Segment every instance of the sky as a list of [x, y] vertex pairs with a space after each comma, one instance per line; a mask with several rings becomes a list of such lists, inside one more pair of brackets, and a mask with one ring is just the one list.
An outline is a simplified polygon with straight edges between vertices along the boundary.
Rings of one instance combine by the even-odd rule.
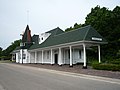
[[59, 27], [63, 30], [64, 30], [69, 27], [74, 25], [75, 23], [82, 24], [85, 22], [85, 17], [91, 12], [91, 8], [93, 8], [98, 5], [101, 7], [106, 7], [110, 10], [114, 9], [115, 7], [120, 5], [120, 0], [0, 0], [0, 47], [3, 47], [1, 48], [6, 49], [10, 44], [16, 40], [22, 39], [21, 38], [20, 34], [24, 32], [27, 25], [28, 24], [30, 28], [32, 36], [34, 34], [39, 34], [53, 29], [57, 27]]

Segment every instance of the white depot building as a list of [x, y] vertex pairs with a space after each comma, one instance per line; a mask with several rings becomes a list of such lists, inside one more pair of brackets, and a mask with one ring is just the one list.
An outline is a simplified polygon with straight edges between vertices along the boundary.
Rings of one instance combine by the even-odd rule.
[[54, 29], [47, 32], [43, 33], [39, 35], [33, 35], [31, 38], [31, 32], [28, 25], [26, 26], [25, 32], [22, 37], [22, 41], [20, 46], [15, 49], [12, 53], [12, 55], [16, 57], [16, 63], [33, 63], [50, 64], [56, 64], [60, 65], [69, 64], [70, 66], [74, 65], [72, 64], [83, 63], [83, 67], [86, 68], [87, 57], [86, 56], [86, 49], [91, 47], [96, 46], [98, 47], [98, 61], [101, 62], [100, 49], [100, 45], [103, 44], [107, 44], [107, 42], [94, 28], [89, 25], [81, 28], [76, 29], [71, 31], [65, 32], [58, 27]]

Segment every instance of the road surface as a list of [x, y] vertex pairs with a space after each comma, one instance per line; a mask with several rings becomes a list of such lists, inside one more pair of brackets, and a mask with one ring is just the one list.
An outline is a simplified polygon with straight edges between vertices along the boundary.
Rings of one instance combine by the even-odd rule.
[[16, 64], [0, 63], [0, 90], [120, 90], [120, 80], [118, 79], [113, 79], [97, 77], [85, 75], [80, 74], [68, 73], [60, 71], [58, 71], [43, 69], [34, 67], [18, 65]]

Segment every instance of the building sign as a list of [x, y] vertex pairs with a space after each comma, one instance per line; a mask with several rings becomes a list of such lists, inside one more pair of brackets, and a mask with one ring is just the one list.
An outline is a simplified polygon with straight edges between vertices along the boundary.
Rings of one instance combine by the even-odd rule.
[[92, 37], [92, 40], [98, 41], [102, 41], [102, 38]]

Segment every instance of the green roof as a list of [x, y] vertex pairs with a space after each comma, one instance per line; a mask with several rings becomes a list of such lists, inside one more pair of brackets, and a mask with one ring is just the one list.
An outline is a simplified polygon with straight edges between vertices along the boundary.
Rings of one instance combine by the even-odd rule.
[[32, 42], [34, 42], [36, 44], [40, 43], [39, 42], [39, 35], [35, 35], [35, 33], [32, 37]]
[[[107, 43], [107, 42], [94, 28], [89, 25], [87, 26], [73, 30], [68, 32], [64, 32], [63, 34], [63, 32], [59, 34], [53, 34], [55, 35], [51, 34], [51, 36], [46, 39], [43, 43], [39, 44], [35, 44], [30, 47], [29, 50], [40, 48], [41, 48], [57, 45], [64, 44], [73, 42], [82, 41], [93, 41], [101, 43]], [[55, 29], [51, 32], [55, 32], [57, 30]], [[99, 39], [101, 40], [96, 40]]]
[[58, 27], [54, 29], [46, 32], [47, 33], [51, 33], [51, 36], [57, 35], [65, 32]]

